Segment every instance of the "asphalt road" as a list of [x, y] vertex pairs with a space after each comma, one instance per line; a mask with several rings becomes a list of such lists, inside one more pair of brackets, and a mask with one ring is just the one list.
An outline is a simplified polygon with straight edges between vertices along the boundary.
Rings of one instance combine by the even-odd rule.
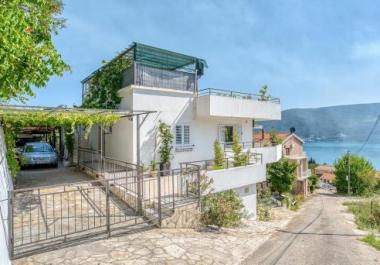
[[363, 232], [356, 229], [353, 216], [346, 212], [346, 207], [341, 204], [346, 198], [337, 196], [329, 192], [320, 191], [319, 194], [308, 200], [298, 214], [283, 231], [277, 231], [274, 235], [243, 262], [242, 264], [284, 265], [311, 264], [326, 265], [330, 264], [361, 265], [365, 265], [380, 264], [380, 252], [373, 248], [358, 240], [361, 236]]

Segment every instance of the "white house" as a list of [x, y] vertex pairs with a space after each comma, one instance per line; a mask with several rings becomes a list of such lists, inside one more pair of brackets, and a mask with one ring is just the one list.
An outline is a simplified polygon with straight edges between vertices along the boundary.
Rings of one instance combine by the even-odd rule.
[[[230, 167], [219, 170], [211, 170], [206, 166], [206, 174], [214, 180], [213, 187], [215, 192], [233, 189], [240, 195], [249, 214], [254, 218], [256, 213], [256, 183], [266, 181], [266, 163], [278, 161], [281, 156], [281, 146], [255, 147], [253, 140], [253, 126], [255, 122], [267, 120], [279, 120], [281, 116], [281, 109], [279, 100], [274, 98], [262, 98], [256, 95], [228, 90], [212, 89], [206, 89], [202, 90], [198, 88], [198, 80], [203, 75], [206, 62], [198, 58], [164, 50], [137, 43], [133, 43], [121, 56], [130, 56], [133, 60], [133, 66], [125, 72], [123, 86], [118, 93], [121, 98], [120, 109], [145, 114], [122, 119], [113, 126], [111, 131], [107, 131], [100, 145], [98, 131], [94, 132], [91, 138], [87, 144], [91, 147], [101, 146], [103, 153], [107, 156], [128, 162], [147, 166], [153, 161], [159, 161], [158, 148], [159, 150], [158, 129], [159, 121], [167, 123], [171, 128], [174, 136], [172, 153], [171, 168], [178, 168], [185, 163], [192, 162], [201, 164], [205, 160], [212, 160], [214, 156], [213, 149], [213, 140], [218, 139], [225, 148], [227, 158], [231, 153], [230, 148], [233, 130], [238, 133], [244, 151], [254, 155], [247, 165], [239, 167]], [[91, 76], [84, 80], [84, 94], [86, 94], [86, 84]]]

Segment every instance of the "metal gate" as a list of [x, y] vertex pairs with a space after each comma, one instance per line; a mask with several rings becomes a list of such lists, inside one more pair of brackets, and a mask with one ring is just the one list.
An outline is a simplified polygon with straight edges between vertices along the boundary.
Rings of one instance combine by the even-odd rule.
[[27, 255], [80, 242], [84, 239], [95, 237], [109, 237], [116, 233], [146, 228], [154, 226], [160, 226], [162, 218], [176, 207], [176, 205], [199, 199], [200, 191], [200, 172], [198, 167], [189, 168], [185, 170], [173, 170], [144, 174], [139, 174], [135, 171], [126, 170], [121, 161], [109, 161], [103, 161], [103, 170], [102, 179], [90, 181], [26, 189], [20, 189], [9, 192], [9, 207], [10, 213], [9, 224], [11, 228], [10, 240], [10, 251], [11, 257], [18, 257]]

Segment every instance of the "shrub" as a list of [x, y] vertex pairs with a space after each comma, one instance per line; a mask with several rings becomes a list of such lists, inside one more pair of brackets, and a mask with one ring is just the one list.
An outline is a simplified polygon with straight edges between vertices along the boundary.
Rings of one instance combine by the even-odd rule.
[[262, 204], [258, 204], [257, 209], [257, 217], [259, 221], [270, 221], [272, 218], [271, 212], [271, 208], [268, 206]]
[[303, 202], [304, 198], [302, 195], [295, 195], [295, 196], [290, 193], [288, 193], [283, 197], [285, 197], [285, 201], [286, 205], [287, 208], [293, 211], [297, 211], [300, 207], [301, 203]]
[[312, 174], [308, 179], [309, 186], [310, 188], [310, 192], [313, 193], [315, 189], [316, 185], [318, 181], [318, 177], [314, 174]]
[[224, 153], [220, 144], [218, 140], [215, 140], [213, 145], [214, 149], [214, 164], [213, 169], [223, 169], [224, 167]]
[[346, 177], [348, 176], [348, 166], [350, 163], [350, 180], [351, 190], [353, 194], [360, 195], [365, 195], [373, 192], [375, 187], [377, 183], [375, 176], [375, 170], [372, 164], [368, 160], [361, 156], [345, 154], [334, 163], [335, 169], [335, 176], [336, 174], [335, 184], [338, 192], [346, 193], [348, 188], [347, 181]]
[[247, 154], [243, 153], [242, 152], [242, 147], [240, 143], [239, 144], [239, 139], [238, 135], [236, 131], [234, 131], [233, 134], [233, 140], [232, 149], [234, 154], [233, 161], [233, 166], [236, 167], [246, 165], [248, 161], [249, 157]]
[[218, 193], [210, 194], [202, 198], [202, 213], [201, 220], [202, 224], [206, 225], [214, 225], [218, 227], [231, 227], [239, 225], [241, 222], [241, 220], [244, 216], [243, 205], [241, 200], [238, 196], [233, 190]]
[[281, 159], [280, 161], [273, 163], [268, 166], [268, 181], [271, 185], [272, 191], [280, 192], [278, 193], [281, 194], [285, 192], [290, 192], [292, 188], [294, 182], [296, 178], [295, 172], [297, 167], [295, 163], [285, 159]]

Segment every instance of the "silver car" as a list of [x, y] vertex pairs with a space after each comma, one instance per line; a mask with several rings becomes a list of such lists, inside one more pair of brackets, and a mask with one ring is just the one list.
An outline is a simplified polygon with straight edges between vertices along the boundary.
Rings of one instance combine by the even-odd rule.
[[49, 165], [55, 167], [59, 166], [58, 165], [58, 160], [56, 151], [52, 148], [50, 144], [42, 142], [35, 142], [31, 143], [28, 143], [25, 145], [21, 154], [20, 161], [21, 167], [33, 166], [40, 165]]

